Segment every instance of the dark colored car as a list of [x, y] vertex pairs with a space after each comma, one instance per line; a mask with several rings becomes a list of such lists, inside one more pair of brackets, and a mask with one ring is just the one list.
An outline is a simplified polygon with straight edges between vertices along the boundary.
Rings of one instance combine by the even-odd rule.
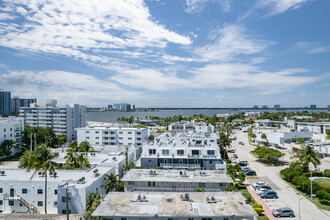
[[291, 218], [295, 216], [294, 211], [290, 208], [286, 207], [282, 207], [284, 208], [274, 209], [272, 212], [273, 216], [278, 217], [291, 217]]
[[258, 186], [254, 189], [258, 190], [262, 188], [265, 189], [271, 190], [272, 188], [268, 185], [264, 185], [262, 186]]
[[261, 198], [278, 198], [277, 193], [274, 191], [270, 190], [264, 193], [260, 194]]
[[241, 169], [242, 172], [246, 172], [252, 169], [250, 167], [246, 167]]
[[244, 143], [243, 142], [239, 142], [239, 145], [244, 145]]
[[247, 176], [256, 176], [256, 172], [252, 170], [248, 170], [250, 171], [244, 172], [246, 175]]

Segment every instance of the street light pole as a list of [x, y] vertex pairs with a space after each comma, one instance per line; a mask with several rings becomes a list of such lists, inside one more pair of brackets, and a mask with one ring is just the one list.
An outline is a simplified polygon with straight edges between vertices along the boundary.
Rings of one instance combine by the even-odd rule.
[[313, 199], [312, 192], [312, 180], [313, 182], [312, 175], [312, 171], [310, 171], [310, 175], [311, 189], [311, 199]]
[[303, 198], [299, 198], [299, 220], [301, 220], [300, 211], [300, 200], [304, 199]]

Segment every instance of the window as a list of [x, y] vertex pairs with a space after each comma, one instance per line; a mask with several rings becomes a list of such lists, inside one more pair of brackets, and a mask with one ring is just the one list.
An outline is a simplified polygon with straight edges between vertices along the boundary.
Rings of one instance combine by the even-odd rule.
[[133, 181], [128, 181], [128, 185], [135, 185], [135, 182]]
[[27, 189], [25, 188], [22, 189], [22, 194], [27, 194]]
[[89, 139], [89, 137], [86, 137], [86, 139]]
[[57, 189], [55, 189], [54, 192], [55, 195], [57, 195]]
[[169, 155], [169, 150], [167, 149], [163, 149], [162, 151], [162, 155], [167, 156]]
[[[62, 202], [65, 203], [66, 201], [66, 197], [64, 195], [62, 198]], [[69, 196], [68, 201], [70, 201], [71, 200]]]
[[121, 218], [121, 220], [126, 220], [126, 218]]
[[202, 218], [202, 220], [212, 220], [212, 218]]
[[23, 205], [20, 201], [20, 206], [24, 206]]
[[53, 203], [53, 207], [57, 207], [57, 201], [54, 201]]
[[129, 136], [128, 140], [132, 140], [131, 136], [130, 138]]
[[148, 186], [152, 186], [155, 187], [155, 182], [148, 182]]
[[95, 139], [99, 139], [99, 137], [95, 137]]
[[192, 218], [188, 218], [188, 220], [195, 220]]
[[199, 183], [199, 187], [201, 187], [205, 188], [206, 187], [206, 183]]
[[38, 189], [37, 192], [39, 194], [43, 194], [43, 189]]
[[0, 188], [0, 193], [3, 193], [3, 188]]
[[214, 150], [207, 150], [207, 155], [212, 156], [214, 155]]
[[87, 131], [84, 133], [89, 133], [89, 131]]
[[[66, 214], [66, 209], [64, 209], [63, 211], [62, 209], [62, 214]], [[68, 210], [69, 214], [71, 214], [71, 210]]]
[[99, 143], [100, 142], [96, 142], [94, 143], [98, 145]]
[[9, 200], [8, 204], [9, 202], [9, 206], [14, 206], [14, 200]]
[[98, 131], [94, 132], [97, 134], [100, 132]]
[[123, 132], [119, 132], [119, 134], [123, 134]]
[[132, 134], [132, 132], [128, 132], [128, 134]]
[[197, 155], [198, 157], [199, 154], [199, 150], [192, 150], [192, 155]]
[[210, 142], [214, 142], [214, 140], [210, 140]]
[[3, 200], [0, 200], [0, 205], [3, 205]]
[[177, 155], [183, 156], [184, 154], [184, 150], [177, 150]]
[[149, 155], [155, 155], [156, 153], [156, 149], [149, 149]]
[[119, 137], [120, 140], [124, 139], [122, 138], [124, 137]]

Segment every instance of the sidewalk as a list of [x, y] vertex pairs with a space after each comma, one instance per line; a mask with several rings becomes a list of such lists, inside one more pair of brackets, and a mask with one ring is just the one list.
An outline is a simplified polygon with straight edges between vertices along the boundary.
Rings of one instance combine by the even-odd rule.
[[246, 185], [247, 185], [247, 189], [249, 193], [250, 193], [253, 198], [257, 203], [262, 205], [263, 207], [264, 212], [263, 213], [271, 220], [277, 220], [277, 218], [272, 215], [272, 211], [263, 200], [259, 195], [257, 195], [255, 191], [247, 180], [243, 183]]

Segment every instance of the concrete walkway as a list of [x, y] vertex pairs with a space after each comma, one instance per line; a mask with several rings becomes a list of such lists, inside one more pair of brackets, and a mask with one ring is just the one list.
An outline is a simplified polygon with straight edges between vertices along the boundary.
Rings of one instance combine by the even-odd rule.
[[247, 185], [247, 189], [250, 194], [252, 197], [256, 202], [257, 203], [262, 205], [263, 207], [264, 212], [263, 213], [271, 220], [277, 220], [277, 218], [272, 215], [272, 211], [260, 196], [256, 194], [255, 190], [252, 187], [248, 181], [245, 181], [244, 184]]

